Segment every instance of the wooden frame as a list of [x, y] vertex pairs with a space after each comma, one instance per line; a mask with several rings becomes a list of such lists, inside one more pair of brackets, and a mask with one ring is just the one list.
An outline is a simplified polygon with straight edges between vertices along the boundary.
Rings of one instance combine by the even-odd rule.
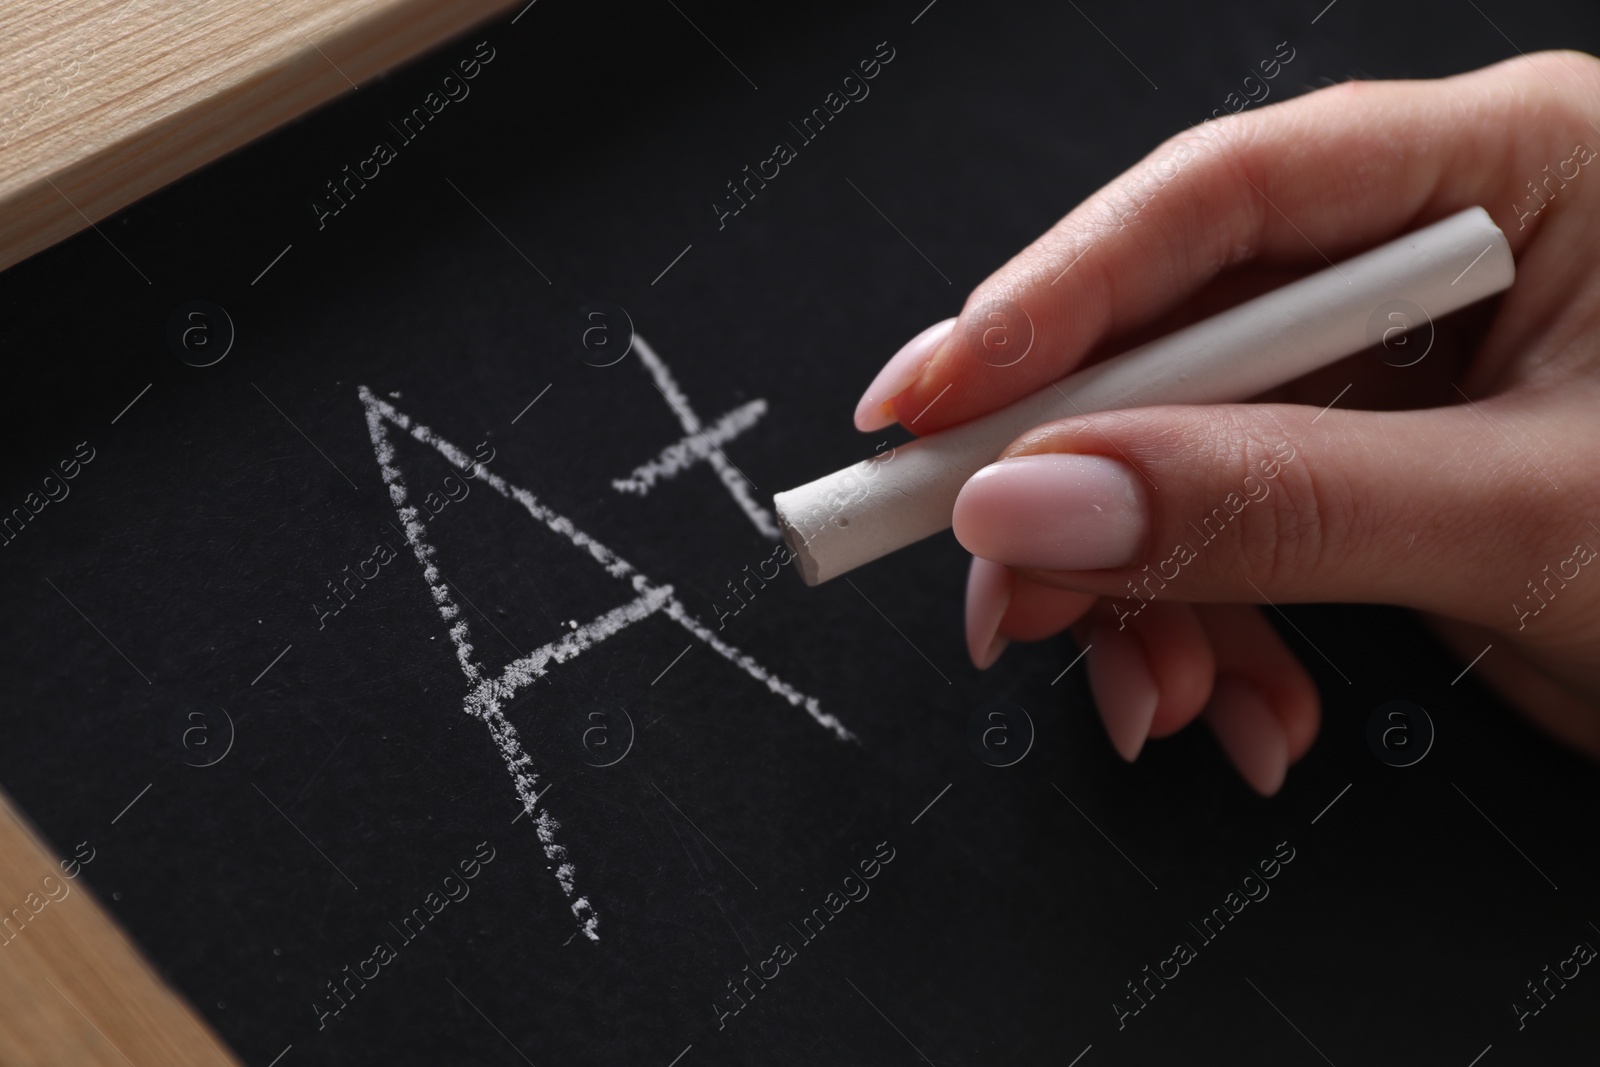
[[506, 0], [9, 0], [0, 10], [0, 270], [18, 262], [393, 66], [513, 4]]

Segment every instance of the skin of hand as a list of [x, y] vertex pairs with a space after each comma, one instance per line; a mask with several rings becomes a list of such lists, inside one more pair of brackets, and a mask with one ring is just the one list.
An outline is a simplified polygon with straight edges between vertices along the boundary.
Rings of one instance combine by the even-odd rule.
[[1070, 628], [1087, 652], [1091, 688], [1112, 743], [1125, 759], [1201, 717], [1252, 788], [1270, 796], [1315, 739], [1321, 712], [1311, 678], [1256, 605], [1336, 601], [1398, 604], [1419, 611], [1465, 662], [1493, 643], [1472, 671], [1562, 742], [1600, 756], [1600, 278], [1600, 59], [1550, 51], [1438, 81], [1350, 82], [1181, 132], [1070, 213], [971, 292], [959, 317], [926, 329], [889, 361], [862, 398], [855, 421], [865, 431], [899, 421], [926, 434], [994, 410], [1078, 369], [1470, 206], [1483, 205], [1509, 238], [1518, 274], [1507, 294], [1433, 324], [1388, 317], [1412, 331], [1245, 404], [1147, 407], [1070, 417], [1026, 432], [964, 486], [952, 519], [956, 536], [974, 556], [967, 591], [967, 640], [974, 663], [986, 669], [1010, 640], [1036, 641]]

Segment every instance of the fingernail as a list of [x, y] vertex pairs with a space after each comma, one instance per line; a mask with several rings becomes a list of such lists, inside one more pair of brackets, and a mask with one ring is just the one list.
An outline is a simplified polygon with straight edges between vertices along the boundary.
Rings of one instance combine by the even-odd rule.
[[1274, 795], [1283, 784], [1288, 766], [1288, 743], [1284, 729], [1256, 688], [1249, 683], [1232, 676], [1221, 676], [1216, 681], [1211, 698], [1203, 715], [1225, 753], [1249, 785], [1264, 796]]
[[953, 330], [956, 319], [950, 318], [930, 326], [908, 341], [880, 370], [858, 402], [854, 415], [855, 426], [862, 432], [872, 432], [897, 421], [889, 407], [890, 402], [913, 383], [935, 349]]
[[1148, 735], [1159, 696], [1159, 691], [1139, 640], [1131, 631], [1118, 629], [1108, 622], [1096, 623], [1091, 633], [1088, 660], [1091, 693], [1113, 746], [1124, 759], [1131, 762], [1137, 757]]
[[1054, 570], [1093, 570], [1132, 564], [1147, 526], [1146, 509], [1136, 473], [1124, 463], [1103, 456], [1051, 453], [1008, 458], [981, 469], [962, 488], [953, 509], [953, 529], [960, 543], [972, 554], [1010, 566]]
[[1008, 568], [974, 556], [969, 572], [965, 605], [966, 636], [969, 655], [978, 670], [985, 670], [993, 665], [1009, 643], [1009, 639], [998, 634], [998, 627], [1009, 605], [1012, 593], [1012, 573]]

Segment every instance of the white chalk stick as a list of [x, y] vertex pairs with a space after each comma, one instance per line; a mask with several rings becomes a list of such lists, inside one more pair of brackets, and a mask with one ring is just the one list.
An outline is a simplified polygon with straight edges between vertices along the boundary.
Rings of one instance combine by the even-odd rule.
[[[950, 527], [954, 501], [965, 482], [1023, 432], [1044, 423], [1083, 413], [1151, 405], [1223, 403], [1243, 400], [1352, 354], [1401, 330], [1425, 325], [1457, 309], [1506, 289], [1514, 278], [1514, 261], [1506, 239], [1485, 210], [1476, 206], [1389, 243], [1067, 377], [998, 411], [918, 440], [775, 496], [776, 513], [806, 584], [818, 584]], [[1417, 347], [1429, 342], [1414, 334]]]

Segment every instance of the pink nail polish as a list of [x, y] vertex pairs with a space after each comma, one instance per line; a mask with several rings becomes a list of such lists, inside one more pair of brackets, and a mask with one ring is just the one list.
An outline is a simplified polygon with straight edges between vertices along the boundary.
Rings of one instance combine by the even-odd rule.
[[950, 318], [930, 326], [908, 341], [880, 370], [858, 402], [854, 415], [855, 426], [862, 432], [870, 432], [887, 426], [896, 421], [887, 404], [913, 384], [934, 351], [953, 331], [956, 319]]
[[1288, 746], [1286, 732], [1254, 686], [1233, 676], [1220, 676], [1216, 681], [1211, 698], [1203, 715], [1225, 753], [1249, 785], [1264, 796], [1271, 796], [1279, 790], [1285, 778], [1288, 765]]
[[1012, 573], [1010, 569], [974, 556], [969, 572], [965, 606], [966, 637], [970, 657], [978, 670], [985, 670], [994, 664], [1010, 640], [998, 634], [998, 627], [1009, 605], [1012, 593]]
[[1112, 622], [1099, 622], [1092, 628], [1087, 656], [1091, 692], [1113, 746], [1124, 759], [1131, 762], [1137, 757], [1148, 735], [1159, 697], [1159, 691], [1140, 641], [1131, 631], [1118, 629]]
[[1138, 474], [1124, 463], [1103, 456], [1053, 453], [1008, 458], [981, 469], [963, 487], [952, 510], [955, 536], [972, 554], [1010, 566], [1054, 570], [1093, 570], [1132, 564], [1137, 554], [1149, 520]]

